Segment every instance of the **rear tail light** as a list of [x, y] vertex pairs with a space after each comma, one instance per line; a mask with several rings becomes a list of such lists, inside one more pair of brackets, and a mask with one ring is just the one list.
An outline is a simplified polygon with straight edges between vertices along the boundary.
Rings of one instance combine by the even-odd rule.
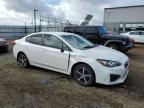
[[14, 41], [12, 42], [13, 46], [16, 44], [16, 41]]

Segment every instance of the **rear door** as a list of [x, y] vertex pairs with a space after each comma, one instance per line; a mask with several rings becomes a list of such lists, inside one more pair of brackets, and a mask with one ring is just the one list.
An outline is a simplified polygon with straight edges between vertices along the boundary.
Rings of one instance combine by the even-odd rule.
[[31, 62], [35, 64], [42, 64], [43, 61], [42, 60], [43, 44], [42, 34], [34, 34], [36, 35], [32, 35], [26, 38], [26, 43], [27, 41], [26, 45], [27, 43], [26, 48], [26, 52], [28, 57], [30, 61]]

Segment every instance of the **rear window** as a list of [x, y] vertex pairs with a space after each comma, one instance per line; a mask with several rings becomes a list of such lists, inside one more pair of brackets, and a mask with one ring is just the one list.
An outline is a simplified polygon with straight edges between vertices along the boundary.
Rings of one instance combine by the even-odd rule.
[[35, 44], [42, 45], [43, 39], [42, 40], [42, 35], [38, 34], [37, 35], [33, 35], [26, 38], [26, 42], [32, 43]]
[[96, 27], [87, 27], [87, 28], [86, 32], [87, 30], [87, 34], [98, 34], [98, 31]]
[[75, 30], [71, 27], [66, 27], [64, 30], [64, 32], [68, 32], [73, 33], [74, 31]]

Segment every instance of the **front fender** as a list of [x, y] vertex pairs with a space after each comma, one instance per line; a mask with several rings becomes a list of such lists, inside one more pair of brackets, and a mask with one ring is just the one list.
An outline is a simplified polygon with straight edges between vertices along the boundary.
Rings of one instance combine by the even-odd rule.
[[105, 42], [104, 45], [105, 46], [106, 46], [111, 43], [118, 43], [122, 44], [126, 42], [125, 41], [119, 40], [109, 40]]
[[83, 63], [87, 64], [91, 67], [92, 67], [93, 61], [91, 58], [90, 60], [88, 56], [72, 55], [74, 54], [70, 55], [70, 61], [68, 71], [69, 74], [71, 74], [72, 67], [76, 64], [79, 63]]

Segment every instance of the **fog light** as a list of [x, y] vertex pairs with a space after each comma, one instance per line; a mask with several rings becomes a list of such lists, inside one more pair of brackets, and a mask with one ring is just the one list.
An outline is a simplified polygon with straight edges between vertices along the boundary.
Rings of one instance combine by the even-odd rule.
[[110, 74], [110, 82], [117, 81], [115, 80], [119, 79], [120, 75]]

